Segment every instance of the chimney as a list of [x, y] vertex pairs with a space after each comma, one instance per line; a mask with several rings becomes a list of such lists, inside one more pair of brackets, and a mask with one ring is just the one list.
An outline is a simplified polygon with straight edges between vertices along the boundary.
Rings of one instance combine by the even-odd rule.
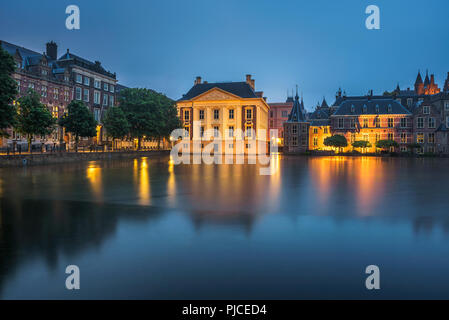
[[253, 89], [254, 91], [255, 89], [255, 80], [253, 79], [251, 79], [251, 86]]
[[251, 74], [247, 74], [246, 77], [246, 83], [250, 84], [251, 86]]
[[201, 84], [202, 80], [200, 76], [197, 76], [194, 82], [195, 85], [200, 84]]
[[51, 42], [46, 43], [46, 55], [52, 60], [57, 60], [57, 44], [53, 41], [49, 41]]

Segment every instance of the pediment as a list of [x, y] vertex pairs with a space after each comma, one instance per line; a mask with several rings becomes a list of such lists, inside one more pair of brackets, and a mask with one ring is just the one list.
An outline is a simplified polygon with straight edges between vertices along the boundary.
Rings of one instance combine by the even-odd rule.
[[241, 99], [241, 98], [237, 96], [225, 91], [218, 88], [213, 88], [208, 91], [198, 96], [191, 100], [200, 101], [221, 100], [232, 100]]

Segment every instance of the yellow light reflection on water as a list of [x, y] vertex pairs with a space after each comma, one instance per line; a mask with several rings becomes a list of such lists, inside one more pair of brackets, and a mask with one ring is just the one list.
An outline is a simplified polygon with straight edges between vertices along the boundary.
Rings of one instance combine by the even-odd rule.
[[103, 200], [103, 196], [102, 175], [102, 169], [94, 162], [89, 162], [89, 164], [86, 170], [86, 176], [91, 186], [93, 193], [94, 197], [95, 195], [96, 200], [101, 201]]
[[171, 155], [170, 155], [170, 159], [168, 163], [168, 167], [169, 177], [167, 183], [167, 185], [168, 201], [170, 205], [175, 205], [176, 203], [176, 183], [174, 169], [174, 162]]
[[138, 203], [142, 205], [150, 205], [150, 193], [149, 172], [148, 159], [144, 156], [140, 161], [140, 168], [138, 165], [137, 159], [135, 159], [134, 164], [134, 176], [137, 177], [138, 183]]

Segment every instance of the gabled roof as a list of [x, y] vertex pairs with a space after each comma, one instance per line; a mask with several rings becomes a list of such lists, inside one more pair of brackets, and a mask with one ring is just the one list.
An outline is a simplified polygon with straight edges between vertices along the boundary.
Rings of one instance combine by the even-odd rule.
[[217, 88], [241, 98], [258, 98], [252, 87], [246, 82], [221, 82], [217, 83], [203, 83], [194, 85], [182, 98], [177, 101], [191, 100], [192, 99], [214, 88]]
[[325, 97], [323, 97], [323, 101], [322, 102], [321, 107], [328, 107], [328, 105], [326, 101]]
[[407, 109], [398, 102], [392, 98], [381, 96], [371, 96], [362, 98], [356, 97], [357, 98], [347, 97], [340, 105], [333, 115], [339, 116], [340, 115], [353, 115], [376, 114], [412, 114]]

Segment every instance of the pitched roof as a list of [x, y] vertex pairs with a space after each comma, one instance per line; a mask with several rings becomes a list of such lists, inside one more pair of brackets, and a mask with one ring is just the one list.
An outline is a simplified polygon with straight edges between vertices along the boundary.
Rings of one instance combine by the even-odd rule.
[[67, 52], [62, 55], [58, 60], [60, 62], [72, 61], [74, 64], [88, 69], [92, 71], [97, 72], [104, 75], [115, 79], [116, 75], [108, 71], [106, 71], [98, 61], [94, 62], [90, 61], [72, 53], [67, 50]]
[[26, 48], [15, 45], [2, 40], [1, 39], [0, 43], [3, 48], [4, 49], [9, 53], [14, 56], [14, 55], [17, 49], [24, 60], [28, 57], [33, 56], [41, 56], [43, 55], [39, 53]]
[[190, 100], [214, 88], [217, 88], [230, 93], [237, 96], [241, 98], [258, 98], [252, 87], [246, 82], [221, 82], [217, 83], [203, 83], [194, 85], [182, 98], [177, 101]]
[[338, 108], [333, 115], [352, 115], [375, 114], [412, 114], [408, 110], [397, 101], [392, 98], [381, 96], [372, 96], [370, 97], [364, 97], [362, 100], [358, 97], [355, 98], [347, 97], [346, 100], [341, 103]]
[[294, 100], [293, 106], [288, 118], [288, 122], [305, 122], [306, 120], [304, 109], [302, 107], [300, 102], [299, 101], [299, 97], [297, 94], [295, 97], [295, 102]]
[[330, 124], [330, 119], [322, 119], [318, 120], [311, 120], [311, 126], [329, 126]]
[[422, 78], [419, 70], [418, 73], [415, 83], [415, 85], [423, 83]]

